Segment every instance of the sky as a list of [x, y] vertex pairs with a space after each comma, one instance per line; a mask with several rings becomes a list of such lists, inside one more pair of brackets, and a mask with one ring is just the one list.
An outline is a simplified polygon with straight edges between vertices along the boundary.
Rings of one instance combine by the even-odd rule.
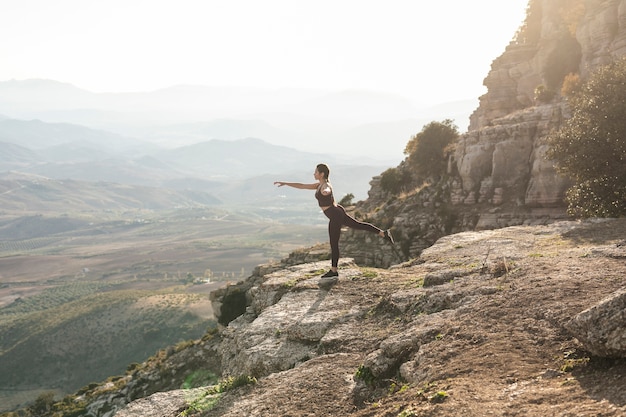
[[494, 59], [501, 55], [523, 21], [528, 0], [178, 0], [0, 0], [0, 81], [42, 78], [68, 83], [93, 92], [151, 91], [176, 85], [236, 86], [270, 88], [308, 88], [338, 90], [359, 89], [403, 95], [418, 104], [437, 103], [476, 98], [486, 91], [482, 84]]

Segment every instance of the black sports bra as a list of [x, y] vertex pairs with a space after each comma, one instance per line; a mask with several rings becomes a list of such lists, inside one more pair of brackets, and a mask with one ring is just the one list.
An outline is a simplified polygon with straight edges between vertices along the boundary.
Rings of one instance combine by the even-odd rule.
[[315, 193], [315, 197], [318, 201], [319, 206], [322, 207], [326, 207], [334, 205], [334, 199], [331, 187], [331, 192], [327, 195], [322, 194], [319, 188], [318, 188]]

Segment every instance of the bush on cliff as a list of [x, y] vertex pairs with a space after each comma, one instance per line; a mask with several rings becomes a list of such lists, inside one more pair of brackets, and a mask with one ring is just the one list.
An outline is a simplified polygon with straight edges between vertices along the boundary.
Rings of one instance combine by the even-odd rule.
[[447, 167], [447, 163], [446, 152], [450, 144], [454, 142], [459, 136], [458, 128], [454, 125], [452, 120], [447, 119], [442, 122], [431, 122], [423, 127], [422, 131], [417, 134], [410, 139], [405, 148], [404, 152], [407, 156], [407, 161], [410, 166], [414, 168], [419, 177], [423, 178], [440, 176], [444, 173]]
[[548, 156], [555, 161], [557, 170], [574, 180], [574, 184], [566, 193], [569, 214], [578, 217], [620, 217], [626, 214], [626, 133], [626, 59], [622, 59], [599, 69], [584, 83], [580, 89], [567, 98], [573, 114], [559, 130], [550, 135], [548, 139], [550, 146]]

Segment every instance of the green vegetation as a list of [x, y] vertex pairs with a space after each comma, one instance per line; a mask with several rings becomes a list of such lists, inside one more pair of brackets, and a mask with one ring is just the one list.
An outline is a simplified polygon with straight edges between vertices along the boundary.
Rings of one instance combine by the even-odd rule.
[[363, 381], [366, 385], [370, 386], [374, 385], [376, 381], [376, 377], [375, 376], [372, 372], [370, 368], [363, 365], [360, 365], [357, 370], [355, 374], [355, 379]]
[[208, 370], [204, 370], [200, 369], [193, 372], [187, 377], [181, 387], [183, 389], [188, 389], [211, 385], [218, 381], [218, 376], [214, 373]]
[[380, 188], [391, 195], [389, 202], [418, 193], [423, 190], [428, 189], [431, 182], [442, 178], [446, 173], [448, 165], [448, 158], [453, 150], [454, 143], [459, 136], [458, 128], [454, 125], [452, 120], [448, 119], [441, 122], [431, 122], [423, 127], [422, 131], [413, 136], [408, 142], [404, 151], [406, 158], [398, 167], [389, 168], [380, 175]]
[[[515, 36], [515, 41], [520, 44], [535, 44], [539, 42], [541, 38], [541, 29], [543, 14], [542, 0], [530, 0], [526, 9], [526, 16], [524, 21], [518, 30]], [[575, 36], [579, 24], [585, 12], [585, 4], [584, 0], [554, 0], [550, 6], [556, 9], [561, 20], [562, 27], [570, 36]]]
[[565, 359], [560, 369], [563, 372], [569, 372], [573, 371], [576, 367], [584, 366], [585, 365], [589, 362], [589, 358], [580, 358], [578, 359]]
[[398, 194], [404, 190], [411, 181], [411, 176], [409, 170], [404, 170], [397, 168], [390, 168], [381, 173], [380, 185], [383, 190], [389, 193], [394, 194]]
[[[244, 279], [257, 265], [288, 255], [292, 250], [314, 244], [326, 238], [326, 230], [315, 226], [296, 224], [282, 224], [255, 213], [204, 208], [168, 210], [91, 210], [59, 213], [49, 206], [44, 214], [12, 213], [7, 207], [0, 216], [0, 256], [3, 260], [3, 281], [0, 285], [0, 413], [35, 400], [37, 396], [54, 388], [58, 397], [109, 376], [122, 373], [128, 368], [137, 370], [148, 357], [166, 346], [186, 346], [188, 340], [201, 338], [214, 325], [208, 292], [222, 286], [226, 281]], [[304, 212], [292, 210], [288, 216], [304, 217]], [[61, 198], [63, 210], [67, 210], [67, 202]]]
[[572, 115], [559, 130], [550, 135], [548, 139], [550, 146], [548, 156], [554, 160], [558, 171], [572, 179], [574, 184], [566, 193], [569, 214], [579, 218], [596, 217], [619, 217], [626, 214], [626, 171], [624, 167], [626, 160], [626, 77], [626, 59], [622, 59], [614, 63], [603, 67], [593, 74], [586, 83], [568, 97]]
[[343, 206], [345, 207], [352, 206], [354, 205], [353, 200], [355, 196], [351, 193], [348, 193], [341, 198], [338, 204]]
[[434, 382], [424, 384], [422, 388], [417, 392], [418, 397], [419, 397], [433, 403], [440, 403], [446, 400], [449, 396], [448, 392], [441, 389], [437, 389], [438, 383]]
[[370, 268], [360, 268], [362, 275], [365, 278], [375, 278], [378, 276], [378, 272], [374, 269]]
[[434, 403], [439, 403], [445, 401], [449, 396], [449, 394], [445, 391], [441, 390], [434, 393], [434, 394], [429, 397], [429, 402], [430, 401]]
[[556, 94], [557, 93], [553, 90], [549, 89], [545, 86], [544, 85], [540, 85], [535, 88], [535, 100], [540, 103], [548, 103], [552, 101]]
[[196, 413], [206, 411], [212, 409], [218, 402], [222, 394], [240, 387], [257, 383], [256, 378], [249, 376], [240, 376], [238, 377], [229, 377], [223, 380], [218, 384], [209, 388], [204, 392], [199, 394], [195, 394], [189, 403], [189, 405], [185, 410], [180, 413], [180, 417], [185, 417]]
[[560, 369], [561, 372], [572, 372], [574, 369], [585, 366], [590, 362], [590, 358], [584, 354], [582, 354], [576, 350], [564, 352], [563, 359]]
[[9, 308], [10, 314], [0, 314], [0, 387], [24, 388], [37, 387], [64, 387], [63, 392], [68, 393], [94, 380], [104, 380], [107, 376], [122, 373], [129, 363], [145, 360], [151, 354], [164, 346], [171, 346], [182, 340], [196, 339], [202, 336], [210, 326], [216, 326], [213, 320], [199, 317], [190, 311], [189, 306], [202, 301], [201, 295], [185, 293], [184, 288], [178, 287], [158, 291], [118, 290], [90, 294], [83, 289], [92, 287], [75, 286], [81, 290], [72, 295], [71, 300], [60, 304], [57, 291], [44, 291], [36, 297], [41, 305], [32, 304], [32, 311], [25, 310], [20, 302], [19, 308]]
[[459, 136], [458, 128], [454, 125], [452, 120], [447, 119], [442, 122], [432, 122], [424, 126], [421, 132], [412, 137], [405, 147], [404, 153], [408, 156], [407, 161], [410, 167], [414, 168], [419, 177], [423, 178], [440, 176], [445, 173], [447, 166], [447, 162], [446, 153], [450, 151], [449, 147]]
[[[582, 54], [580, 45], [576, 39], [576, 32], [579, 24], [585, 13], [584, 0], [554, 0], [549, 6], [558, 12], [559, 21], [553, 22], [554, 30], [553, 40], [556, 44], [547, 57], [544, 66], [541, 70], [545, 84], [537, 87], [535, 91], [535, 99], [540, 103], [547, 103], [555, 96], [566, 74], [578, 72], [580, 60]], [[518, 30], [514, 39], [516, 43], [524, 45], [536, 45], [540, 43], [542, 34], [542, 22], [544, 15], [543, 2], [539, 0], [530, 0], [527, 7], [525, 20]]]
[[520, 44], [535, 44], [539, 41], [541, 36], [542, 8], [542, 2], [539, 0], [530, 0], [527, 7], [525, 20], [518, 30], [515, 36], [515, 41]]
[[0, 326], [4, 317], [33, 313], [39, 311], [51, 309], [73, 301], [78, 300], [86, 296], [114, 288], [115, 283], [104, 282], [100, 281], [76, 281], [69, 283], [60, 285], [45, 289], [41, 293], [25, 298], [18, 298], [11, 304], [4, 308], [0, 309]]

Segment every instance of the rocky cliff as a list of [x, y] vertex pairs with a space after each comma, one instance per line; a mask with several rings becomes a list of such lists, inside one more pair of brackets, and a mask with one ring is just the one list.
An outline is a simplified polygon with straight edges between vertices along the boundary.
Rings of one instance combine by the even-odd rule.
[[[557, 176], [550, 163], [545, 157], [545, 135], [560, 125], [567, 113], [560, 91], [565, 76], [570, 73], [579, 74], [584, 81], [593, 70], [626, 54], [626, 0], [584, 0], [565, 1], [543, 0], [531, 2], [526, 23], [502, 55], [495, 60], [484, 82], [488, 90], [480, 99], [479, 108], [471, 115], [469, 132], [462, 137], [454, 157], [460, 180], [461, 198], [463, 203], [472, 204], [478, 201], [487, 201], [497, 205], [509, 200], [531, 207], [560, 205], [568, 182]], [[544, 88], [555, 95], [549, 104], [536, 103], [537, 88]]]
[[[387, 269], [363, 268], [346, 258], [340, 261], [340, 279], [333, 287], [319, 287], [319, 273], [327, 267], [327, 260], [293, 265], [290, 261], [258, 268], [244, 293], [247, 309], [219, 332], [129, 372], [125, 377], [83, 393], [75, 401], [90, 401], [81, 415], [102, 417], [255, 416], [482, 416], [486, 415], [535, 417], [556, 416], [623, 416], [626, 412], [626, 338], [625, 295], [626, 257], [626, 220], [559, 222], [543, 226], [516, 226], [480, 232], [465, 232], [447, 236], [422, 252], [419, 260]], [[247, 381], [230, 389], [219, 389], [214, 385], [186, 387], [183, 382], [204, 369], [219, 373], [228, 381]], [[223, 307], [230, 303], [223, 292], [214, 299]]]
[[[560, 92], [564, 78], [569, 73], [579, 74], [583, 80], [596, 68], [626, 54], [626, 0], [534, 0], [529, 2], [526, 20], [501, 56], [495, 59], [484, 81], [487, 91], [480, 99], [479, 106], [471, 116], [469, 130], [461, 136], [451, 157], [446, 177], [419, 184], [401, 196], [392, 196], [380, 187], [380, 176], [372, 180], [368, 200], [359, 204], [355, 212], [369, 214], [367, 218], [394, 230], [401, 244], [398, 252], [363, 241], [362, 233], [349, 231], [342, 246], [361, 265], [386, 266], [415, 257], [442, 236], [459, 231], [485, 229], [524, 224], [541, 224], [565, 218], [564, 194], [570, 182], [556, 173], [551, 161], [546, 158], [546, 136], [550, 131], [559, 127], [568, 115], [567, 105]], [[538, 91], [548, 93], [540, 99], [536, 98]]]
[[[329, 266], [327, 245], [301, 250], [279, 263], [259, 266], [250, 278], [211, 295], [222, 330], [201, 340], [163, 353], [163, 357], [129, 370], [127, 375], [81, 391], [77, 396], [64, 400], [70, 415], [96, 417], [173, 416], [334, 416], [499, 415], [532, 417], [557, 416], [626, 416], [626, 357], [624, 277], [626, 273], [626, 221], [566, 222], [562, 198], [568, 180], [558, 177], [545, 155], [545, 136], [567, 118], [567, 106], [558, 93], [564, 75], [573, 71], [584, 77], [606, 61], [626, 54], [626, 0], [532, 0], [529, 15], [515, 39], [493, 63], [485, 82], [487, 90], [449, 161], [447, 176], [417, 185], [401, 195], [391, 195], [382, 190], [379, 177], [372, 180], [369, 198], [352, 209], [355, 215], [394, 230], [399, 242], [393, 247], [357, 231], [344, 233], [340, 247], [352, 258], [341, 258], [339, 282], [329, 289], [318, 287], [319, 274]], [[209, 377], [199, 379], [199, 384], [184, 384], [195, 374], [246, 379], [244, 386], [209, 387]], [[539, 86], [554, 93], [550, 100], [534, 100]]]

